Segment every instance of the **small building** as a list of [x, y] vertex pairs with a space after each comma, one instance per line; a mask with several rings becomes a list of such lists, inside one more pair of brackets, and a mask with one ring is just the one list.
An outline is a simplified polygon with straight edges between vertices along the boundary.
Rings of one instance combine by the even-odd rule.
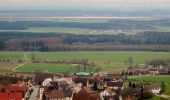
[[149, 92], [155, 95], [159, 95], [161, 92], [161, 87], [158, 85], [144, 85], [144, 91], [145, 91]]

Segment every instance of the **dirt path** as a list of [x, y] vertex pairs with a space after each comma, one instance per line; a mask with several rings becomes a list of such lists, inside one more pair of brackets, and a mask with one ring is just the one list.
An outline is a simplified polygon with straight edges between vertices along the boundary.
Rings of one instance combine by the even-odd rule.
[[23, 64], [21, 64], [16, 67], [12, 69], [12, 71], [16, 71], [16, 69], [25, 65], [25, 63]]

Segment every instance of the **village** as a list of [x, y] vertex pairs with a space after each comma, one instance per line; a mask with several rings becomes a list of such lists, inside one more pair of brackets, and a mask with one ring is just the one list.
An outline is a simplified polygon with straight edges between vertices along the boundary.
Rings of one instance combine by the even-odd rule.
[[[102, 72], [92, 73], [83, 72], [73, 73], [52, 73], [46, 72], [24, 73], [11, 73], [1, 74], [0, 77], [0, 100], [55, 100], [147, 100], [147, 98], [149, 98], [153, 96], [162, 96], [162, 94], [165, 88], [164, 84], [155, 84], [147, 82], [143, 82], [143, 83], [135, 81], [131, 81], [128, 77], [148, 76], [161, 75], [169, 75], [170, 73], [170, 69], [165, 67], [166, 68], [153, 68], [148, 69], [142, 68], [138, 68], [134, 67], [136, 68], [129, 68], [129, 69], [125, 71], [125, 70], [117, 74], [111, 74]], [[168, 96], [165, 97], [168, 98]]]

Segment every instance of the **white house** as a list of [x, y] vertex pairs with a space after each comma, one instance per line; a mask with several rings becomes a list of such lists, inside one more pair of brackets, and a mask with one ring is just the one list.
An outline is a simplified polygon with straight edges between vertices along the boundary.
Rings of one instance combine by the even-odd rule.
[[106, 89], [100, 93], [102, 97], [103, 96], [108, 96], [115, 95], [115, 92], [112, 91], [112, 89], [108, 88]]

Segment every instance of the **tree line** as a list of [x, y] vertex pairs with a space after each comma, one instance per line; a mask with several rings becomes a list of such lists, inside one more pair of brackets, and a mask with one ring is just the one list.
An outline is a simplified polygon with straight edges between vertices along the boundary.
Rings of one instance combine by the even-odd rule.
[[45, 34], [39, 33], [33, 33], [25, 32], [27, 33], [21, 32], [10, 32], [4, 33], [6, 32], [0, 32], [1, 37], [0, 38], [0, 50], [10, 50], [37, 51], [81, 51], [86, 50], [86, 51], [90, 50], [90, 51], [115, 50], [135, 50], [146, 51], [144, 50], [151, 51], [169, 51], [170, 49], [170, 32], [155, 32], [151, 31], [149, 32], [145, 32], [132, 35], [120, 33], [121, 34], [111, 35], [91, 35], [83, 34], [79, 35], [75, 34], [57, 33], [43, 33]]

